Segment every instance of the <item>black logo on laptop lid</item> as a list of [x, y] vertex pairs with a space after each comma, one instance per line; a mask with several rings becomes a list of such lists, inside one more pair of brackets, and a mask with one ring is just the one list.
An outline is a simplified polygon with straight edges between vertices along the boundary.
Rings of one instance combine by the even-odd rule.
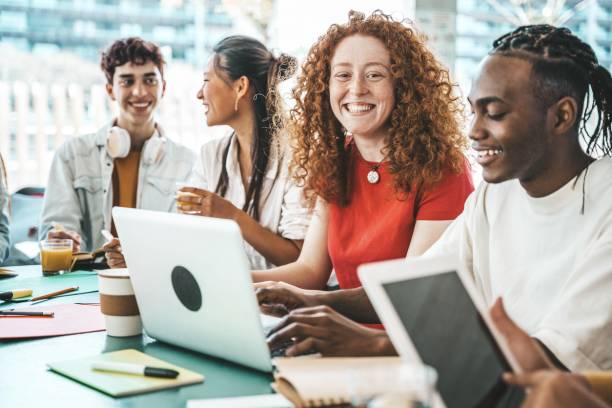
[[192, 311], [196, 311], [200, 309], [202, 305], [202, 294], [199, 285], [190, 271], [181, 266], [175, 266], [172, 271], [171, 275], [172, 285], [177, 297], [186, 308]]

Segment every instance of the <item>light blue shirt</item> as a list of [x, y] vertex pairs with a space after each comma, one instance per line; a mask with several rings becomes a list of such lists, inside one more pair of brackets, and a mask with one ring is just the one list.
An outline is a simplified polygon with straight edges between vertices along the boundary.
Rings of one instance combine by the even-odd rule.
[[[82, 250], [92, 251], [102, 246], [106, 242], [100, 233], [102, 229], [111, 230], [111, 212], [113, 200], [112, 179], [114, 163], [106, 148], [106, 140], [109, 126], [105, 126], [95, 134], [72, 138], [59, 147], [52, 162], [47, 185], [39, 232], [40, 239], [44, 239], [55, 221], [67, 229], [76, 232], [82, 237]], [[158, 136], [163, 138], [163, 149], [159, 159], [147, 159], [146, 149], [151, 139], [145, 142], [139, 166], [136, 208], [169, 212], [175, 209], [176, 183], [187, 181], [195, 161], [195, 154], [187, 148], [166, 138], [160, 126], [157, 125]]]

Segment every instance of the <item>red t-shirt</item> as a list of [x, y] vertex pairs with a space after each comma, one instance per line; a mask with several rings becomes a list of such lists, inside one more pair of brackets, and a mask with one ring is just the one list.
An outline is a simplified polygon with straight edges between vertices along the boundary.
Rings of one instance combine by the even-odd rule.
[[357, 275], [357, 266], [365, 263], [406, 257], [416, 220], [453, 220], [463, 211], [465, 200], [474, 189], [468, 162], [466, 161], [465, 170], [460, 174], [450, 173], [434, 186], [420, 194], [419, 202], [415, 203], [416, 191], [402, 197], [394, 191], [392, 175], [390, 175], [388, 162], [381, 165], [378, 169], [380, 179], [377, 184], [370, 184], [367, 180], [367, 173], [378, 163], [368, 162], [363, 159], [357, 149], [353, 148], [350, 203], [345, 207], [333, 204], [329, 204], [328, 243], [328, 251], [341, 288], [346, 289], [362, 286]]

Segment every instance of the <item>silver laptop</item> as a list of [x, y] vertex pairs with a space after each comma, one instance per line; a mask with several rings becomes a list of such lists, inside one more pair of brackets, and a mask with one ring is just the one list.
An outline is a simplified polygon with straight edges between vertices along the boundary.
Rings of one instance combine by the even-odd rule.
[[112, 212], [126, 261], [145, 330], [149, 336], [159, 340], [232, 361], [249, 367], [268, 372], [272, 371], [271, 356], [266, 340], [264, 325], [268, 330], [278, 319], [260, 314], [257, 300], [253, 288], [248, 260], [244, 251], [243, 240], [238, 226], [234, 221], [203, 217], [115, 207]]

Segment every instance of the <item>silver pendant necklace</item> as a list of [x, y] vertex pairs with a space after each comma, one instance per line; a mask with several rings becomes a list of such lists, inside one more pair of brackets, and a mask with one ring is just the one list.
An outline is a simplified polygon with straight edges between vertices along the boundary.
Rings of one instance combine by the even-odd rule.
[[367, 174], [367, 181], [371, 184], [376, 184], [378, 183], [380, 179], [380, 175], [378, 172], [378, 168], [380, 167], [380, 163], [379, 163], [375, 165], [374, 165]]

